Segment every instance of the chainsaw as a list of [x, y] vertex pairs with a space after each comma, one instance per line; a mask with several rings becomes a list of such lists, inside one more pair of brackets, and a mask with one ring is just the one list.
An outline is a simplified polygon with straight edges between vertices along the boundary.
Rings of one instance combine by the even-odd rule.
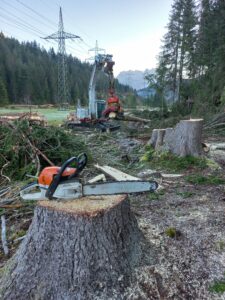
[[[83, 153], [77, 157], [73, 157], [67, 160], [61, 167], [53, 166], [47, 167], [42, 170], [38, 178], [37, 182], [32, 183], [22, 188], [20, 192], [20, 195], [23, 200], [72, 200], [87, 196], [107, 195], [124, 194], [147, 192], [154, 192], [158, 186], [157, 182], [153, 181], [142, 181], [136, 180], [107, 182], [90, 184], [91, 183], [83, 184], [78, 177], [79, 173], [83, 170], [87, 163], [87, 155]], [[75, 168], [70, 167], [72, 163], [76, 164]]]

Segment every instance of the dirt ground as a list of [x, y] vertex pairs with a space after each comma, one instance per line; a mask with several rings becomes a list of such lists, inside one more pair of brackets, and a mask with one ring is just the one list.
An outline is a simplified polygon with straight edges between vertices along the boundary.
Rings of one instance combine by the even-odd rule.
[[[130, 195], [130, 201], [132, 209], [138, 221], [139, 226], [143, 234], [143, 250], [142, 261], [133, 272], [130, 285], [119, 292], [115, 291], [109, 299], [130, 299], [134, 300], [157, 299], [182, 299], [210, 300], [225, 299], [225, 291], [216, 289], [218, 284], [225, 284], [225, 185], [205, 185], [188, 183], [184, 178], [161, 178], [157, 172], [157, 177], [149, 177], [159, 182], [161, 189], [155, 194], [142, 194]], [[93, 168], [93, 163], [106, 164], [117, 168], [134, 176], [150, 167], [139, 161], [144, 152], [144, 147], [149, 137], [149, 130], [134, 130], [128, 126], [128, 130], [109, 134], [90, 133], [82, 137], [91, 149], [93, 160], [83, 173], [83, 179], [87, 180], [100, 172]], [[0, 266], [2, 267], [15, 252], [26, 233], [32, 220], [34, 203], [21, 204], [21, 202], [16, 202], [19, 206], [5, 207], [1, 205], [1, 214], [6, 215], [7, 225], [7, 236], [10, 253], [9, 258], [4, 256], [2, 245], [0, 247]], [[221, 165], [218, 175], [223, 176], [225, 166]]]

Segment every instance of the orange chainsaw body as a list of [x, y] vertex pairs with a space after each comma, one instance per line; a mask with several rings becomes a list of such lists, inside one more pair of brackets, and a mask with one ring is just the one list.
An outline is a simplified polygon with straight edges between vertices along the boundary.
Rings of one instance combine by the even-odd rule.
[[[46, 185], [49, 186], [53, 180], [55, 175], [56, 175], [60, 172], [58, 171], [62, 168], [55, 166], [50, 166], [52, 167], [47, 167], [42, 170], [38, 178], [38, 183], [42, 185]], [[70, 167], [66, 168], [62, 175], [62, 177], [66, 177], [71, 175], [75, 173], [76, 173], [76, 168], [68, 168]]]

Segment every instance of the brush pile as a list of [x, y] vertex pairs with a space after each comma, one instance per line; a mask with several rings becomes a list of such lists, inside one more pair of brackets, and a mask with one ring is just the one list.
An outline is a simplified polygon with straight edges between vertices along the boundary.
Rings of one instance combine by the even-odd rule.
[[224, 112], [219, 114], [218, 114], [214, 116], [211, 120], [206, 123], [203, 127], [204, 130], [209, 130], [224, 131], [225, 127], [225, 114]]
[[53, 127], [45, 127], [36, 125], [30, 126], [28, 121], [25, 120], [12, 123], [13, 122], [5, 122], [0, 127], [0, 181], [5, 180], [11, 181], [12, 180], [24, 180], [26, 174], [37, 176], [43, 167], [51, 165], [61, 165], [66, 160], [72, 156], [76, 156], [81, 152], [88, 152], [87, 148], [81, 138], [73, 135], [61, 128]]

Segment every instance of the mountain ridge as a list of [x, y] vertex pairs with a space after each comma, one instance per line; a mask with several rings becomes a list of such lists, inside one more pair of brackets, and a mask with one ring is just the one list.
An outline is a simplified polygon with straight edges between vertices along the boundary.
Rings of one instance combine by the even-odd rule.
[[146, 88], [148, 84], [148, 82], [144, 79], [145, 75], [150, 73], [151, 74], [155, 72], [155, 69], [151, 68], [153, 69], [147, 69], [143, 71], [139, 70], [135, 70], [121, 71], [116, 78], [118, 79], [119, 83], [130, 86], [131, 87], [136, 90], [140, 90]]

